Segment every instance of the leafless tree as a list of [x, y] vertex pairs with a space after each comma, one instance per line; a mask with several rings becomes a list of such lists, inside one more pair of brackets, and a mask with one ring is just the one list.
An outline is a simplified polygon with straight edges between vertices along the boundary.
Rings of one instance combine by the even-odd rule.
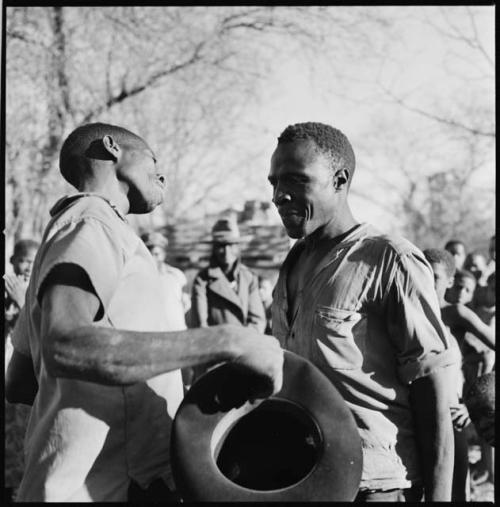
[[259, 86], [264, 86], [266, 71], [276, 58], [290, 56], [308, 61], [308, 54], [342, 47], [352, 56], [369, 47], [365, 31], [353, 31], [356, 26], [374, 26], [385, 21], [371, 8], [279, 7], [257, 6], [225, 7], [60, 7], [8, 7], [6, 13], [7, 35], [7, 211], [6, 227], [8, 235], [39, 234], [48, 217], [47, 210], [61, 192], [71, 190], [58, 176], [58, 151], [65, 136], [77, 125], [93, 121], [108, 121], [122, 124], [140, 132], [159, 153], [162, 162], [168, 169], [169, 198], [164, 211], [173, 222], [197, 206], [220, 198], [220, 181], [235, 182], [251, 172], [252, 153], [259, 148], [244, 148], [236, 142], [233, 134], [241, 126], [245, 108], [257, 98]]

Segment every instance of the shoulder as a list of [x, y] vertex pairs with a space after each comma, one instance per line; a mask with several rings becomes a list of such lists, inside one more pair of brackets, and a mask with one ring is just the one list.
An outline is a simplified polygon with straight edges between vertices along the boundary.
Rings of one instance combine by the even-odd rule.
[[97, 195], [84, 195], [79, 194], [64, 198], [57, 202], [52, 209], [51, 213], [55, 222], [65, 222], [69, 220], [77, 221], [82, 219], [93, 218], [101, 221], [105, 223], [112, 222], [116, 220], [124, 220], [122, 216], [117, 212], [109, 201]]
[[416, 274], [425, 272], [430, 275], [432, 271], [422, 251], [411, 242], [400, 235], [383, 233], [368, 225], [362, 232], [353, 242], [352, 246], [346, 245], [351, 251], [349, 254], [348, 259], [352, 261], [361, 262], [376, 266], [380, 272], [390, 273], [390, 278], [392, 278], [399, 272], [400, 274], [412, 272]]
[[407, 239], [397, 234], [391, 233], [392, 234], [382, 233], [372, 226], [368, 226], [365, 230], [364, 234], [360, 237], [360, 245], [370, 249], [381, 254], [385, 254], [399, 258], [407, 256], [416, 255], [423, 258], [423, 252]]

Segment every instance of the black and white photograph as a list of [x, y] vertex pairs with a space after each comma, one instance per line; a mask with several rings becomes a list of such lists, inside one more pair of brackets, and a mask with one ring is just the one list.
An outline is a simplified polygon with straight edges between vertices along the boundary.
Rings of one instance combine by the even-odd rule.
[[54, 2], [50, 5], [10, 0], [2, 4], [2, 142], [4, 157], [4, 505], [21, 502], [121, 502], [125, 503], [252, 502], [495, 502], [496, 239], [495, 4], [443, 5], [185, 5]]

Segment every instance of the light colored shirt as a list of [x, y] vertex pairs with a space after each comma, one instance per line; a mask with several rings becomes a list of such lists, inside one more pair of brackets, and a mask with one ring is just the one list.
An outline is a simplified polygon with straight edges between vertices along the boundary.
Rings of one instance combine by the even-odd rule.
[[164, 295], [166, 318], [168, 322], [168, 330], [182, 330], [186, 329], [185, 314], [185, 300], [183, 296], [183, 288], [187, 283], [186, 277], [181, 270], [163, 262], [160, 269], [160, 279]]
[[432, 270], [421, 252], [407, 240], [384, 235], [368, 224], [362, 224], [336, 245], [333, 240], [331, 250], [303, 277], [306, 281], [300, 292], [295, 295], [295, 310], [289, 322], [287, 317], [288, 305], [287, 283], [290, 267], [305, 248], [305, 240], [300, 240], [294, 245], [281, 269], [273, 299], [273, 335], [278, 338], [283, 347], [308, 359], [326, 375], [341, 394], [354, 415], [362, 441], [363, 467], [360, 489], [381, 489], [405, 488], [421, 479], [412, 411], [409, 400], [409, 383], [457, 361], [456, 354], [451, 350], [447, 332], [441, 320], [438, 299], [434, 289]]
[[104, 317], [95, 325], [138, 331], [168, 331], [162, 288], [154, 260], [145, 246], [120, 213], [105, 199], [95, 194], [78, 194], [58, 202], [51, 212], [52, 217], [35, 260], [26, 302], [13, 336], [13, 344], [21, 352], [31, 355], [39, 387], [32, 409], [25, 442], [26, 470], [17, 496], [17, 501], [125, 501], [131, 477], [143, 487], [160, 476], [171, 486], [169, 450], [170, 431], [173, 418], [183, 396], [181, 373], [178, 369], [146, 381], [124, 386], [111, 386], [65, 378], [55, 378], [48, 373], [41, 352], [41, 310], [38, 298], [41, 285], [55, 266], [64, 263], [76, 264], [85, 270], [104, 309]]

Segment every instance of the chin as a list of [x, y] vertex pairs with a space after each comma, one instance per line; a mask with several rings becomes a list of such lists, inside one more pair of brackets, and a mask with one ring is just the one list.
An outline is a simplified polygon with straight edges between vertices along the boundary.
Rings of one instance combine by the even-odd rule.
[[302, 230], [300, 230], [288, 228], [285, 227], [287, 234], [290, 238], [295, 239], [300, 239], [304, 237], [305, 236], [305, 232]]
[[135, 214], [146, 214], [151, 212], [159, 206], [162, 202], [162, 200], [154, 199], [150, 199], [152, 200], [136, 201], [131, 203], [130, 208], [130, 213]]

